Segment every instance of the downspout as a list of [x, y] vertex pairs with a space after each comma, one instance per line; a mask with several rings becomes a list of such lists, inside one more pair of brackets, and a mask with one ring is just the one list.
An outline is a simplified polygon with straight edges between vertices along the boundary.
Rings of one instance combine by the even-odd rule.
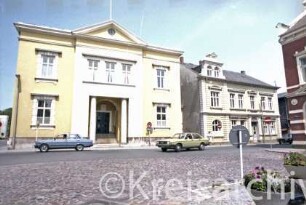
[[20, 85], [20, 74], [17, 74], [15, 75], [17, 79], [17, 84], [16, 88], [17, 86], [16, 101], [15, 114], [14, 118], [15, 116], [15, 121], [14, 125], [15, 124], [13, 132], [12, 147], [12, 149], [15, 149], [16, 141], [17, 125], [17, 120], [18, 122], [17, 118], [18, 114], [19, 101]]

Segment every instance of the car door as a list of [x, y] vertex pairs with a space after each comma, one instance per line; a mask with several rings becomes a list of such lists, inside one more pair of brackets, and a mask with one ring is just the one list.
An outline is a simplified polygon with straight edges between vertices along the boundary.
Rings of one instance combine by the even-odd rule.
[[185, 136], [185, 138], [184, 147], [189, 148], [193, 146], [193, 144], [192, 146], [193, 142], [192, 135], [189, 133], [188, 132]]
[[56, 136], [53, 141], [49, 143], [49, 148], [59, 149], [60, 148], [65, 148], [65, 147], [67, 143], [67, 134], [62, 134], [57, 136]]
[[72, 148], [76, 147], [76, 146], [80, 141], [80, 137], [76, 134], [70, 134], [67, 140], [67, 146], [68, 148]]
[[203, 138], [198, 134], [196, 133], [194, 133], [192, 134], [193, 138], [193, 147], [199, 147], [200, 143], [201, 143]]

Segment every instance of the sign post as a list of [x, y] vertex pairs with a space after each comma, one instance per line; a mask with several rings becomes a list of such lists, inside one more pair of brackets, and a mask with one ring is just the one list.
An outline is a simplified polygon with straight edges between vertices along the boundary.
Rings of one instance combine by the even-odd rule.
[[240, 168], [241, 174], [241, 179], [243, 179], [244, 166], [243, 165], [243, 146], [247, 144], [249, 140], [250, 137], [249, 132], [245, 127], [241, 125], [237, 125], [232, 128], [230, 132], [229, 137], [231, 144], [240, 149], [240, 160], [241, 170]]
[[152, 131], [152, 124], [153, 123], [149, 122], [147, 124], [147, 129], [149, 140], [149, 146], [151, 146], [151, 140], [150, 135]]

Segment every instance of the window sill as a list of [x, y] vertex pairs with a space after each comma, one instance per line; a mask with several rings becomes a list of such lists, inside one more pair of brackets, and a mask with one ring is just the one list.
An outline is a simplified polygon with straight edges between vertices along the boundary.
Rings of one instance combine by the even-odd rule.
[[260, 110], [256, 109], [249, 109], [246, 111], [254, 112], [258, 112]]
[[223, 108], [221, 107], [212, 107], [211, 105], [210, 109], [219, 110], [223, 110]]
[[274, 113], [274, 110], [263, 110], [262, 112]]
[[240, 108], [230, 108], [230, 110], [237, 111], [246, 111], [246, 109]]
[[170, 130], [172, 128], [168, 127], [153, 127], [154, 130], [159, 129], [166, 129]]
[[58, 79], [46, 78], [36, 77], [34, 78], [36, 82], [58, 82]]
[[160, 88], [153, 88], [153, 90], [162, 91], [166, 91], [170, 92], [170, 89]]
[[[39, 125], [38, 129], [55, 129], [56, 126], [54, 125]], [[37, 129], [37, 125], [31, 125], [29, 126], [33, 129]]]
[[110, 83], [104, 82], [90, 81], [83, 81], [83, 83], [90, 84], [105, 85], [121, 86], [130, 87], [136, 87], [135, 85], [129, 84], [124, 84]]

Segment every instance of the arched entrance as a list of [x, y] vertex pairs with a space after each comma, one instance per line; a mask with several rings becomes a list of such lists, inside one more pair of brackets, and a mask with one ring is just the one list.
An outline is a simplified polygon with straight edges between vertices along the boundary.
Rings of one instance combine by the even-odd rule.
[[117, 143], [118, 131], [117, 133], [118, 123], [118, 102], [115, 101], [117, 100], [105, 99], [102, 98], [97, 100], [96, 117], [96, 142], [104, 144], [105, 143]]

